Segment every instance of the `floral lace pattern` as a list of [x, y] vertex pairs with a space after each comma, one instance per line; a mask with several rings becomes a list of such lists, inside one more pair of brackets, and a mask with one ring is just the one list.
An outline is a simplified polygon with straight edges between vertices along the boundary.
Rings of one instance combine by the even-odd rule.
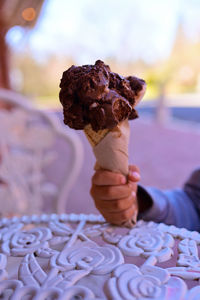
[[[198, 246], [200, 242], [200, 234], [171, 226], [149, 222], [139, 221], [133, 229], [122, 228], [105, 223], [101, 216], [67, 214], [57, 215], [25, 216], [20, 218], [14, 217], [10, 219], [0, 219], [0, 298], [16, 300], [25, 299], [41, 300], [50, 299], [97, 299], [134, 300], [138, 299], [147, 300], [163, 300], [167, 299], [182, 300], [197, 300], [200, 292], [200, 287], [187, 284], [200, 279], [200, 260], [198, 254]], [[162, 267], [160, 264], [169, 262], [173, 256], [177, 257], [177, 266]]]

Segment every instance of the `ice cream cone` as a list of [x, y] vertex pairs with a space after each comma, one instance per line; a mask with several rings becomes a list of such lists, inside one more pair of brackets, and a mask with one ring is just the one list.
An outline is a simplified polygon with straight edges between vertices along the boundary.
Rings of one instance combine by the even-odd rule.
[[[109, 66], [98, 60], [94, 65], [72, 66], [67, 70], [63, 74], [60, 85], [61, 89], [59, 94], [60, 100], [63, 106], [64, 116], [64, 123], [70, 127], [79, 130], [84, 130], [86, 136], [93, 149], [96, 160], [95, 169], [105, 169], [114, 172], [118, 172], [123, 174], [128, 178], [129, 167], [128, 162], [128, 147], [130, 131], [128, 120], [132, 120], [137, 117], [137, 113], [135, 107], [144, 95], [146, 87], [145, 81], [134, 76], [123, 77], [111, 71]], [[128, 222], [130, 227], [136, 219], [136, 213], [133, 218]]]

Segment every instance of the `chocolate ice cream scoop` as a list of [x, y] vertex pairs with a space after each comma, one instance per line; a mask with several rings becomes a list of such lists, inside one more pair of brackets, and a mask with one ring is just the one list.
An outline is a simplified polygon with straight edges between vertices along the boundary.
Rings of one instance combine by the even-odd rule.
[[70, 127], [76, 129], [84, 129], [86, 125], [91, 124], [93, 130], [96, 131], [103, 129], [113, 129], [120, 122], [126, 119], [133, 119], [137, 117], [137, 113], [134, 108], [140, 95], [143, 90], [145, 85], [145, 81], [132, 76], [124, 77], [110, 71], [110, 67], [99, 60], [94, 65], [72, 66], [66, 71], [63, 74], [60, 85], [61, 90], [59, 96], [63, 106], [64, 116], [64, 123]]

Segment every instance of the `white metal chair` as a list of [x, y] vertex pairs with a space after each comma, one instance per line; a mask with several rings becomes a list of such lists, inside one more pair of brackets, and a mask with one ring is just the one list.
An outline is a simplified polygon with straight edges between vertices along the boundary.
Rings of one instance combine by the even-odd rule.
[[81, 169], [83, 156], [83, 149], [82, 144], [77, 134], [72, 130], [66, 128], [51, 114], [45, 111], [34, 108], [30, 101], [26, 98], [14, 92], [3, 89], [0, 89], [0, 100], [13, 106], [11, 110], [0, 109], [0, 214], [28, 214], [39, 213], [43, 211], [60, 213], [65, 212], [67, 200], [70, 191], [75, 183]]

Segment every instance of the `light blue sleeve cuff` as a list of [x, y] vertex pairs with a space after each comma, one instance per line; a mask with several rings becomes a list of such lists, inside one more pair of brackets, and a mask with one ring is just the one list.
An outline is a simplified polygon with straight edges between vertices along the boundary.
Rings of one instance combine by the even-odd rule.
[[167, 206], [167, 202], [166, 198], [161, 190], [154, 188], [145, 187], [145, 188], [140, 186], [140, 189], [143, 189], [143, 192], [145, 192], [150, 196], [152, 201], [152, 205], [151, 208], [144, 212], [139, 214], [139, 218], [144, 220], [146, 221], [150, 221], [152, 220], [156, 222], [163, 222], [164, 219], [165, 221], [166, 216]]
[[146, 188], [141, 187], [146, 191], [151, 198], [153, 203], [151, 208], [146, 211], [146, 212], [139, 214], [139, 218], [148, 221], [161, 222], [165, 223], [169, 225], [174, 225], [178, 227], [183, 227], [189, 230], [195, 230], [200, 231], [200, 217], [198, 212], [191, 198], [181, 189], [176, 189], [163, 191], [155, 188]]

